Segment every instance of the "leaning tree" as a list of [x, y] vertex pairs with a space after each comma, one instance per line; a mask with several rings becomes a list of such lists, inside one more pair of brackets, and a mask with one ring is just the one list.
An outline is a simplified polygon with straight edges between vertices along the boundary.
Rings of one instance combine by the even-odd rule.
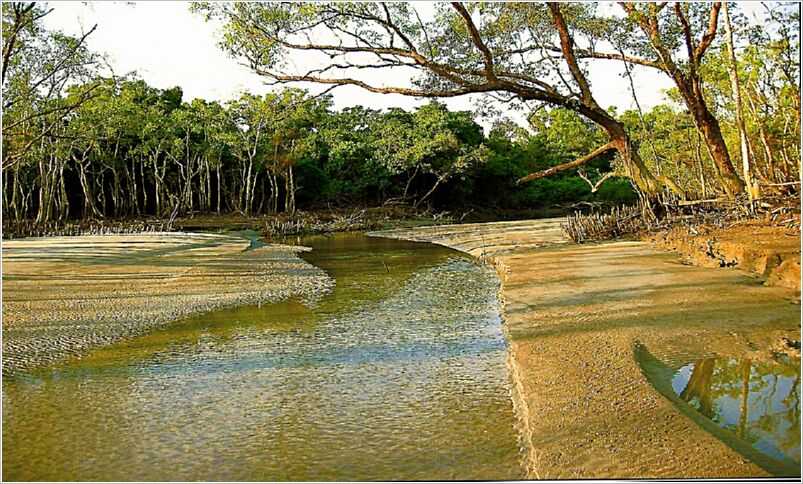
[[597, 24], [588, 22], [578, 23], [577, 28], [596, 41], [585, 48], [577, 50], [576, 57], [617, 60], [659, 70], [672, 79], [697, 128], [701, 134], [714, 165], [720, 184], [728, 195], [734, 196], [745, 190], [745, 184], [735, 170], [717, 118], [713, 115], [704, 89], [703, 60], [717, 36], [722, 2], [709, 3], [653, 2], [644, 3], [618, 2], [627, 18], [620, 18], [615, 15], [597, 17]]
[[[244, 3], [195, 3], [192, 8], [212, 19], [224, 21], [221, 45], [229, 54], [244, 61], [252, 70], [276, 83], [309, 82], [330, 85], [353, 85], [376, 93], [392, 93], [425, 98], [446, 98], [484, 92], [510, 102], [536, 101], [578, 112], [600, 126], [607, 134], [608, 142], [582, 158], [521, 178], [519, 184], [561, 171], [576, 168], [613, 149], [620, 155], [628, 174], [641, 194], [654, 201], [665, 186], [682, 195], [680, 188], [669, 178], [653, 174], [643, 162], [637, 148], [621, 122], [600, 106], [595, 98], [570, 24], [594, 21], [594, 6], [586, 4], [530, 3], [465, 3], [435, 4], [435, 11], [422, 17], [412, 3]], [[298, 66], [298, 59], [312, 64], [307, 68]], [[370, 79], [380, 78], [390, 84], [380, 84]]]

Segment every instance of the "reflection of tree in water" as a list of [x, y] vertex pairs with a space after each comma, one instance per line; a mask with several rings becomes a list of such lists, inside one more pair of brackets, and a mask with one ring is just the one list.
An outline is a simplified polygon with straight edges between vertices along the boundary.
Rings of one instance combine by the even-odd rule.
[[[755, 444], [761, 440], [769, 442], [787, 455], [796, 455], [800, 444], [800, 369], [793, 364], [763, 363], [749, 360], [719, 359], [708, 358], [695, 361], [688, 381], [679, 396], [702, 414], [722, 427], [732, 431], [740, 438], [751, 444]], [[798, 462], [800, 457], [794, 457]]]
[[712, 388], [712, 380], [715, 363], [715, 359], [703, 359], [695, 362], [693, 368], [691, 376], [684, 390], [680, 393], [680, 397], [685, 401], [691, 404], [706, 417], [713, 419]]
[[794, 417], [796, 422], [795, 425], [799, 427], [800, 413], [801, 413], [800, 404], [800, 392], [797, 391], [800, 384], [800, 374], [798, 373], [794, 381], [791, 389], [789, 393], [782, 402], [793, 410], [792, 414]]

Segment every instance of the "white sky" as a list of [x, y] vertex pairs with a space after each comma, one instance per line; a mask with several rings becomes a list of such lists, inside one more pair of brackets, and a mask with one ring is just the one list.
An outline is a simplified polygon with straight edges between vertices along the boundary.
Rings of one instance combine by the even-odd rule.
[[[44, 19], [48, 28], [61, 30], [68, 34], [77, 34], [97, 24], [97, 30], [87, 39], [91, 50], [108, 53], [110, 65], [118, 75], [134, 70], [150, 85], [159, 88], [182, 86], [185, 102], [197, 98], [222, 101], [234, 98], [244, 91], [260, 94], [276, 88], [265, 85], [262, 78], [230, 58], [217, 47], [215, 27], [189, 11], [188, 2], [170, 1], [147, 1], [131, 5], [121, 2], [53, 2], [48, 5], [55, 10]], [[619, 105], [619, 112], [634, 107], [627, 79], [621, 78], [622, 66], [617, 62], [612, 62], [591, 70], [590, 77], [595, 96], [602, 106]], [[353, 86], [343, 86], [332, 91], [335, 108], [361, 105], [377, 109], [394, 106], [410, 108], [427, 102], [400, 95], [372, 93]], [[637, 94], [643, 108], [648, 109], [662, 102], [663, 90], [673, 86], [667, 76], [647, 68], [637, 68], [634, 73]], [[444, 100], [451, 109], [473, 109], [473, 104], [469, 97]], [[746, 10], [760, 12], [761, 4], [750, 2]], [[307, 84], [300, 86], [319, 93], [321, 86]], [[511, 113], [511, 117], [521, 122], [521, 114]]]

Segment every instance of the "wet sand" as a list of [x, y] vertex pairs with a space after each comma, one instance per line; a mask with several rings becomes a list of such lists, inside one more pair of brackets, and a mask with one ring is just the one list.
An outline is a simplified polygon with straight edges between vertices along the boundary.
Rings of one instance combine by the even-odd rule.
[[305, 248], [283, 245], [252, 246], [249, 241], [240, 237], [210, 234], [158, 233], [156, 234], [30, 238], [3, 242], [3, 319], [3, 375], [9, 376], [70, 355], [79, 355], [94, 347], [141, 334], [164, 323], [194, 314], [233, 306], [270, 303], [291, 297], [310, 298], [329, 290], [333, 282], [325, 273], [296, 256]]
[[510, 370], [515, 381], [514, 402], [523, 425], [529, 477], [539, 479], [761, 477], [770, 475], [766, 466], [757, 466], [687, 417], [648, 381], [634, 355], [642, 347], [662, 363], [675, 368], [694, 359], [715, 355], [768, 360], [782, 337], [800, 341], [800, 293], [787, 288], [763, 286], [761, 281], [739, 270], [692, 267], [681, 264], [677, 255], [659, 251], [640, 241], [582, 245], [566, 244], [559, 229], [560, 219], [447, 226], [378, 232], [373, 235], [439, 243], [493, 262], [504, 279], [501, 297], [506, 317], [505, 328], [511, 344]]

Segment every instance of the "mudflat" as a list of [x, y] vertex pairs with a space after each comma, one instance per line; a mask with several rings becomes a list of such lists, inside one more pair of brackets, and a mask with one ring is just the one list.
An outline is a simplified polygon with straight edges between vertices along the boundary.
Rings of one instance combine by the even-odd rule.
[[32, 238], [4, 241], [2, 273], [3, 277], [3, 373], [8, 376], [69, 355], [78, 355], [95, 346], [110, 343], [139, 334], [170, 321], [194, 314], [232, 306], [269, 303], [292, 297], [314, 297], [331, 288], [332, 282], [325, 273], [296, 256], [304, 247], [255, 244], [241, 237], [214, 234], [156, 233], [152, 234]]
[[720, 435], [658, 390], [646, 375], [648, 365], [678, 368], [686, 363], [711, 356], [771, 361], [782, 341], [800, 341], [800, 293], [788, 288], [763, 286], [761, 281], [735, 269], [713, 269], [682, 265], [677, 255], [657, 250], [642, 242], [618, 242], [583, 245], [565, 244], [558, 219], [544, 220], [432, 227], [379, 232], [374, 235], [442, 244], [487, 260], [495, 264], [504, 281], [500, 294], [506, 318], [505, 327], [511, 346], [510, 367], [514, 382], [514, 401], [524, 429], [529, 477], [545, 479], [566, 478], [658, 478], [751, 477], [798, 474], [800, 470], [745, 457], [746, 450]]

